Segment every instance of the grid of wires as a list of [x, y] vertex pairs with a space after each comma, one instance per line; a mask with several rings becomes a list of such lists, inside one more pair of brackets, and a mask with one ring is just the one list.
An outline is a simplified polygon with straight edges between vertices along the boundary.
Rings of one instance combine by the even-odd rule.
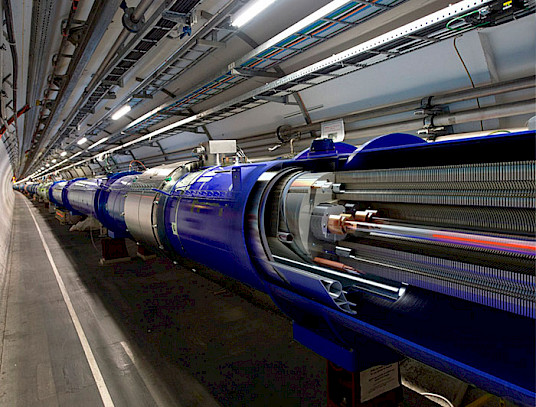
[[[283, 81], [269, 90], [246, 99], [239, 98], [211, 109], [208, 114], [201, 114], [199, 118], [188, 123], [187, 127], [181, 129], [185, 131], [223, 119], [256, 107], [267, 102], [261, 97], [274, 97], [289, 96], [293, 93], [342, 76], [347, 75], [356, 71], [397, 57], [420, 49], [437, 42], [458, 37], [461, 33], [470, 31], [478, 28], [466, 21], [456, 19], [456, 30], [452, 30], [452, 22], [446, 23], [442, 22], [427, 25], [412, 34], [404, 35], [387, 43], [350, 57], [345, 60], [330, 65], [288, 81]], [[534, 14], [536, 6], [533, 4], [514, 14], [516, 19], [527, 15]], [[161, 140], [174, 135], [178, 129], [174, 129], [173, 133], [162, 134], [152, 140]], [[137, 144], [139, 147], [150, 144], [151, 140]], [[156, 123], [157, 119], [151, 117], [146, 120], [156, 120], [151, 123]]]
[[[155, 20], [146, 34], [141, 37], [127, 54], [110, 70], [99, 84], [91, 93], [84, 104], [76, 113], [71, 120], [60, 129], [60, 137], [57, 138], [58, 142], [66, 140], [72, 135], [76, 135], [76, 131], [80, 123], [88, 116], [93, 114], [98, 104], [116, 87], [121, 85], [121, 81], [129, 70], [145, 55], [156, 46], [159, 41], [171, 32], [176, 27], [177, 22], [161, 17]], [[184, 15], [190, 12], [200, 0], [188, 0], [186, 1], [177, 1], [166, 7], [170, 12]], [[142, 101], [143, 98], [134, 99], [134, 103]]]
[[[151, 146], [166, 138], [178, 135], [182, 132], [195, 131], [200, 126], [208, 124], [256, 107], [268, 101], [262, 100], [262, 96], [273, 97], [288, 96], [297, 91], [309, 88], [367, 67], [420, 49], [434, 43], [458, 36], [461, 32], [474, 30], [475, 26], [468, 22], [456, 20], [456, 30], [452, 30], [453, 22], [438, 21], [427, 23], [420, 28], [409, 33], [400, 35], [386, 42], [363, 51], [350, 54], [345, 58], [307, 70], [268, 84], [256, 90], [214, 107], [209, 110], [196, 115], [196, 119], [183, 126], [178, 127], [135, 144], [136, 148], [147, 146]], [[175, 101], [159, 112], [146, 119], [154, 125], [172, 114], [181, 115], [172, 111], [171, 106], [181, 101]], [[523, 10], [515, 13], [513, 17], [518, 18], [534, 13], [535, 7], [531, 5]], [[125, 133], [112, 135], [107, 144], [116, 142], [120, 139], [125, 138]], [[144, 131], [128, 132], [128, 137], [132, 137], [136, 134], [147, 132], [146, 127]], [[98, 150], [107, 149], [104, 143]]]
[[[362, 2], [352, 1], [306, 27], [256, 55], [238, 66], [248, 71], [254, 76], [257, 71], [263, 72], [280, 64], [284, 61], [331, 38], [368, 19], [405, 1], [406, 0], [371, 0], [369, 5]], [[168, 118], [170, 113], [175, 114], [190, 108], [200, 102], [208, 99], [244, 81], [245, 76], [229, 71], [199, 88], [189, 93], [171, 104], [161, 111], [126, 130], [130, 134], [142, 131]]]

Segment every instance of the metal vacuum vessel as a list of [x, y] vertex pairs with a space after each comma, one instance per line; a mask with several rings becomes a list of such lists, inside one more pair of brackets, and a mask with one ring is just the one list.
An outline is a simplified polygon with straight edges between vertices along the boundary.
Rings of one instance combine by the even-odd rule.
[[266, 293], [294, 322], [295, 339], [347, 370], [355, 370], [367, 346], [372, 342], [413, 358], [515, 402], [531, 406], [535, 396], [536, 284], [534, 269], [536, 254], [536, 182], [535, 131], [430, 143], [412, 135], [394, 134], [378, 138], [359, 148], [329, 140], [314, 140], [312, 147], [293, 159], [251, 164], [205, 167], [200, 162], [190, 161], [154, 168], [141, 174], [131, 173], [116, 174], [105, 179], [54, 182], [48, 190], [49, 201], [98, 218], [115, 237], [125, 236], [151, 246], [175, 258], [187, 257]]

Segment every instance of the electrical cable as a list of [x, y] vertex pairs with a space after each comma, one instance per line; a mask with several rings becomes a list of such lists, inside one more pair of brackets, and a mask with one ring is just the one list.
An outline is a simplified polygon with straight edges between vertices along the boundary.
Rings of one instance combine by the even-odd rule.
[[107, 153], [104, 157], [105, 161], [105, 170], [108, 172], [112, 172], [112, 166], [109, 162], [108, 159], [109, 155]]
[[135, 160], [130, 161], [129, 166], [129, 171], [133, 170], [132, 169], [132, 164], [134, 163], [138, 163], [142, 166], [143, 166], [144, 171], [145, 170], [147, 170], [146, 166], [139, 160], [135, 159]]
[[503, 133], [510, 134], [511, 132], [512, 131], [504, 130], [496, 130], [492, 132], [487, 135], [499, 134]]
[[98, 254], [101, 255], [101, 253], [97, 247], [94, 240], [93, 235], [93, 229], [91, 223], [90, 226], [90, 236], [92, 244]]
[[[463, 58], [460, 53], [456, 43], [457, 39], [461, 37], [460, 36], [456, 36], [453, 41], [453, 45], [457, 55], [460, 60], [469, 79], [471, 83], [473, 90], [475, 87], [475, 85], [470, 73], [467, 67]], [[477, 105], [480, 110], [481, 108], [479, 98], [476, 98]], [[482, 132], [483, 131], [484, 131], [483, 125], [483, 121], [481, 119], [480, 123]]]
[[422, 396], [436, 397], [446, 402], [449, 406], [450, 407], [454, 407], [453, 403], [450, 401], [445, 397], [441, 395], [433, 393], [421, 393]]
[[452, 28], [451, 25], [452, 24], [457, 21], [463, 20], [464, 18], [474, 14], [476, 14], [480, 12], [480, 8], [479, 10], [475, 10], [471, 12], [465, 14], [461, 16], [456, 17], [451, 20], [446, 24], [446, 28], [451, 31], [462, 31], [472, 27], [472, 28], [476, 28], [484, 26], [490, 23], [489, 21], [478, 25], [469, 27], [461, 28]]

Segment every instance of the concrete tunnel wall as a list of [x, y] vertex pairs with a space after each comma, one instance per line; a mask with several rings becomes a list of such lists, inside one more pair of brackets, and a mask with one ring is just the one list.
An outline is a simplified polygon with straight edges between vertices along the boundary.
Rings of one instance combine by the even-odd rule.
[[11, 180], [12, 176], [12, 169], [9, 158], [3, 143], [0, 143], [0, 293], [1, 293], [5, 276], [9, 254], [10, 240], [13, 216], [14, 198], [14, 193]]

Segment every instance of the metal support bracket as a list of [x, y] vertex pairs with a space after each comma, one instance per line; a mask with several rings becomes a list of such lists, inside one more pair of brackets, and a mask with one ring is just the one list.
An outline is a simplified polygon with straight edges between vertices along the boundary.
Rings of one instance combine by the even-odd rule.
[[148, 92], [139, 92], [141, 93], [136, 93], [132, 95], [133, 98], [144, 99], [152, 99], [153, 97], [152, 95], [147, 93]]
[[247, 77], [260, 77], [275, 78], [277, 79], [283, 77], [283, 75], [279, 73], [275, 72], [262, 71], [258, 70], [251, 70], [240, 68], [235, 68], [231, 69], [231, 74], [236, 75]]
[[135, 33], [139, 32], [145, 23], [145, 19], [143, 15], [138, 21], [134, 20], [135, 8], [131, 7], [125, 9], [122, 17], [122, 21], [124, 28], [130, 32]]
[[288, 95], [282, 96], [266, 96], [258, 95], [260, 96], [256, 96], [252, 99], [258, 100], [262, 100], [270, 102], [279, 103], [287, 105], [298, 106], [298, 102], [290, 102], [289, 99]]
[[103, 80], [101, 83], [104, 85], [113, 86], [117, 86], [121, 88], [125, 85], [124, 84], [122, 78], [118, 80]]
[[68, 80], [68, 76], [66, 75], [54, 75], [52, 79], [52, 83], [59, 88], [61, 88], [66, 81]]
[[73, 45], [78, 46], [82, 40], [82, 39], [86, 33], [87, 28], [85, 25], [81, 25], [76, 27], [72, 27], [68, 30], [67, 39], [67, 40], [73, 44]]
[[156, 146], [160, 149], [161, 152], [164, 159], [164, 161], [168, 161], [168, 158], [165, 151], [162, 146], [160, 142], [159, 141], [155, 141]]
[[418, 130], [417, 134], [423, 136], [428, 135], [427, 140], [430, 141], [435, 141], [435, 140], [438, 136], [442, 136], [450, 134], [453, 134], [453, 130], [452, 126], [429, 126], [431, 127], [426, 127], [420, 130]]
[[439, 114], [448, 112], [449, 109], [446, 107], [439, 106], [436, 106], [432, 107], [419, 109], [414, 111], [414, 115], [419, 117], [434, 116]]
[[432, 95], [430, 97], [422, 99], [421, 104], [422, 108], [414, 111], [414, 116], [423, 117], [423, 129], [418, 131], [418, 135], [428, 135], [427, 140], [434, 141], [437, 136], [440, 136], [453, 133], [452, 126], [434, 126], [433, 120], [436, 115], [447, 113], [450, 111], [448, 106], [431, 106]]
[[225, 48], [226, 46], [225, 42], [207, 40], [203, 39], [199, 39], [196, 41], [196, 45], [201, 46], [205, 46], [213, 48]]
[[[202, 123], [199, 127], [201, 128], [203, 133], [206, 135], [208, 140], [213, 140], [213, 138], [210, 133], [207, 127], [203, 124]], [[191, 108], [188, 108], [189, 113], [192, 115], [196, 114], [195, 113]]]
[[191, 25], [191, 18], [189, 14], [182, 13], [176, 12], [170, 10], [166, 10], [162, 13], [162, 17], [166, 19], [167, 20], [172, 21], [176, 23], [187, 25]]
[[209, 20], [214, 16], [214, 15], [205, 10], [201, 10], [200, 13], [200, 17], [208, 21]]

